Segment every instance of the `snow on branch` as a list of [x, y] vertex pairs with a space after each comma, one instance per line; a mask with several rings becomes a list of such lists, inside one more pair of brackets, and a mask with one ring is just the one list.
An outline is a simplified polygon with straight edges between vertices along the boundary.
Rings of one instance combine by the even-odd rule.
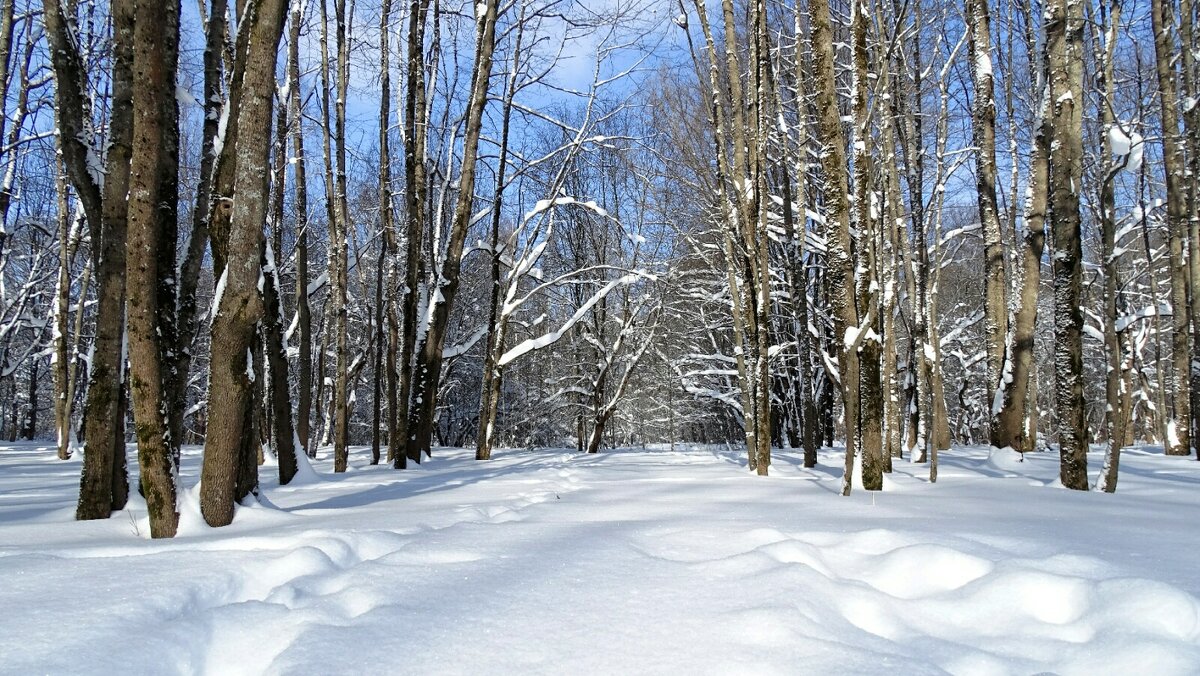
[[578, 308], [571, 318], [558, 329], [536, 338], [528, 339], [517, 345], [503, 354], [497, 363], [502, 367], [525, 354], [551, 345], [555, 343], [582, 319], [586, 316], [589, 311], [615, 289], [621, 286], [631, 284], [640, 279], [641, 275], [634, 273], [630, 273], [610, 282], [600, 289], [582, 305]]

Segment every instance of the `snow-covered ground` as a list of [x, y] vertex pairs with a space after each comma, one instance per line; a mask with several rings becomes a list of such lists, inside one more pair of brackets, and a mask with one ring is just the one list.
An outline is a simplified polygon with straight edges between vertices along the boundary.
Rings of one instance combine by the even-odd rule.
[[[1054, 487], [1058, 459], [1044, 452], [1022, 463], [975, 448], [943, 452], [939, 483], [927, 484], [925, 468], [901, 460], [884, 493], [837, 496], [841, 456], [825, 453], [817, 470], [803, 470], [793, 452], [777, 452], [771, 478], [750, 476], [738, 454], [724, 449], [631, 450], [588, 456], [553, 450], [503, 451], [483, 464], [463, 450], [440, 450], [420, 468], [402, 472], [364, 465], [364, 450], [355, 450], [350, 473], [334, 476], [327, 461], [317, 462], [318, 478], [279, 488], [266, 467], [263, 503], [240, 509], [232, 527], [208, 530], [199, 518], [193, 491], [186, 494], [179, 538], [150, 542], [144, 513], [136, 505], [104, 522], [72, 522], [80, 460], [59, 462], [45, 445], [0, 446], [0, 673], [320, 673], [749, 673], [1200, 674], [1200, 463], [1147, 449], [1124, 454], [1118, 494], [1078, 493]], [[198, 468], [198, 449], [187, 449], [183, 477], [193, 486]]]

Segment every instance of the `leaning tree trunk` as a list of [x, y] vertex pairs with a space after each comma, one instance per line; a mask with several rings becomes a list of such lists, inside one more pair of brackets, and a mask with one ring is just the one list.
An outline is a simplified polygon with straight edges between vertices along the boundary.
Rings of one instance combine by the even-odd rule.
[[442, 369], [442, 355], [449, 326], [449, 316], [459, 287], [461, 259], [474, 202], [475, 177], [484, 108], [487, 103], [495, 39], [498, 0], [484, 0], [477, 9], [476, 33], [477, 45], [473, 70], [471, 95], [468, 103], [457, 201], [454, 212], [444, 261], [433, 298], [441, 297], [440, 302], [430, 299], [434, 305], [413, 376], [413, 400], [417, 405], [415, 410], [410, 412], [409, 431], [412, 436], [410, 443], [415, 444], [415, 451], [429, 453]]
[[209, 420], [201, 478], [201, 512], [209, 526], [222, 526], [232, 522], [244, 436], [252, 436], [249, 421], [253, 405], [250, 355], [255, 339], [255, 327], [262, 314], [262, 300], [257, 288], [261, 270], [259, 246], [266, 214], [269, 143], [276, 54], [286, 7], [284, 0], [258, 0], [243, 19], [249, 40], [241, 89], [235, 152], [237, 159], [233, 192], [234, 196], [222, 293], [217, 302], [211, 331], [212, 353], [210, 368]]
[[[490, 460], [494, 444], [495, 425], [502, 388], [503, 374], [499, 362], [504, 350], [508, 316], [498, 314], [501, 292], [501, 270], [500, 225], [504, 186], [507, 174], [508, 148], [513, 102], [516, 92], [525, 22], [525, 6], [522, 5], [516, 33], [511, 66], [506, 87], [502, 116], [500, 145], [496, 183], [495, 202], [492, 207], [491, 224], [490, 298], [487, 343], [485, 349], [485, 357], [476, 452], [476, 460]], [[578, 443], [583, 443], [580, 435]]]

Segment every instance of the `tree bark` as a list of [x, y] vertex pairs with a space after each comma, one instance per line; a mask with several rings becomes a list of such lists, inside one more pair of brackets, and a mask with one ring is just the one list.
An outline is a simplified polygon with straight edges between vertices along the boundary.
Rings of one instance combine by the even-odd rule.
[[[390, 304], [391, 286], [388, 287], [388, 296], [384, 295], [384, 273], [394, 255], [394, 232], [392, 207], [389, 132], [391, 95], [388, 38], [390, 30], [391, 0], [383, 0], [380, 16], [380, 106], [379, 129], [380, 161], [379, 173], [381, 250], [377, 266], [374, 317], [376, 343], [373, 358], [373, 395], [372, 464], [379, 464], [381, 452], [381, 431], [383, 402], [384, 332], [384, 306]], [[395, 402], [393, 396], [389, 401], [388, 410], [394, 409]], [[388, 375], [389, 382], [394, 382], [394, 377]], [[394, 395], [394, 388], [389, 387], [389, 393]], [[390, 438], [393, 426], [388, 426]]]
[[399, 374], [396, 421], [394, 435], [398, 447], [392, 452], [394, 469], [405, 469], [408, 460], [420, 463], [421, 447], [411, 441], [410, 421], [416, 345], [419, 295], [417, 289], [423, 268], [421, 255], [425, 220], [425, 193], [426, 189], [425, 144], [427, 132], [427, 109], [425, 101], [425, 73], [423, 63], [427, 0], [410, 0], [407, 51], [407, 74], [405, 108], [405, 192], [406, 196], [405, 281], [403, 292], [402, 326], [400, 331]]
[[243, 436], [252, 436], [251, 424], [253, 382], [248, 372], [255, 335], [255, 327], [262, 314], [262, 300], [256, 288], [261, 271], [259, 246], [266, 214], [269, 141], [276, 57], [286, 6], [283, 0], [255, 0], [242, 20], [250, 23], [243, 28], [249, 37], [244, 74], [240, 85], [241, 101], [237, 111], [239, 129], [234, 150], [237, 157], [227, 263], [223, 272], [224, 283], [211, 330], [212, 354], [210, 369], [209, 423], [201, 477], [201, 512], [209, 526], [224, 526], [232, 521], [238, 485], [245, 487], [245, 471], [239, 478], [239, 464], [246, 464]]
[[846, 451], [842, 495], [848, 495], [858, 445], [860, 368], [859, 356], [850, 338], [851, 330], [858, 330], [859, 317], [854, 288], [854, 263], [851, 253], [850, 210], [845, 142], [837, 100], [837, 83], [835, 69], [835, 52], [829, 0], [817, 0], [811, 4], [812, 38], [818, 131], [818, 136], [824, 148], [821, 158], [824, 177], [823, 191], [827, 232], [828, 261], [826, 282], [831, 292], [830, 303], [833, 319], [833, 350], [838, 361], [840, 385], [843, 401], [846, 432]]
[[1089, 488], [1086, 467], [1087, 439], [1082, 371], [1082, 247], [1078, 189], [1082, 184], [1083, 145], [1082, 140], [1082, 48], [1083, 18], [1080, 0], [1056, 0], [1047, 7], [1046, 34], [1050, 73], [1052, 142], [1050, 156], [1050, 204], [1054, 245], [1053, 261], [1055, 300], [1055, 393], [1060, 451], [1060, 478], [1065, 487], [1080, 490]]
[[312, 405], [312, 330], [308, 288], [309, 266], [308, 227], [308, 200], [302, 105], [300, 92], [299, 53], [300, 30], [302, 22], [302, 0], [292, 0], [290, 12], [288, 61], [287, 66], [289, 82], [289, 104], [292, 127], [294, 186], [294, 198], [296, 217], [296, 308], [298, 324], [298, 406], [296, 422], [296, 433], [302, 448], [311, 457], [315, 455], [315, 445], [311, 443], [310, 416]]
[[165, 325], [164, 316], [175, 309], [162, 307], [158, 285], [161, 276], [169, 275], [174, 266], [161, 270], [162, 264], [175, 262], [174, 223], [164, 219], [159, 204], [176, 200], [164, 161], [171, 156], [165, 150], [170, 141], [169, 127], [175, 119], [167, 110], [175, 105], [175, 61], [169, 52], [178, 41], [179, 2], [137, 1], [133, 56], [133, 142], [138, 151], [131, 160], [128, 208], [128, 251], [125, 275], [129, 286], [127, 302], [130, 380], [141, 481], [149, 515], [152, 538], [173, 537], [178, 527], [176, 474], [168, 419], [170, 378], [168, 348], [171, 327]]
[[124, 506], [127, 481], [125, 477], [122, 383], [124, 378], [122, 347], [124, 326], [126, 212], [132, 128], [132, 80], [133, 0], [114, 0], [111, 10], [113, 26], [113, 57], [108, 149], [103, 186], [92, 172], [96, 169], [96, 151], [87, 144], [87, 116], [84, 98], [86, 76], [73, 30], [75, 16], [63, 16], [64, 4], [51, 0], [43, 1], [43, 14], [56, 80], [56, 119], [64, 163], [89, 224], [98, 286], [95, 337], [85, 415], [85, 453], [76, 518], [81, 520], [103, 518]]
[[[1003, 399], [1004, 379], [1003, 371], [1008, 312], [1004, 241], [1000, 223], [996, 189], [995, 108], [989, 6], [989, 0], [969, 0], [969, 52], [974, 83], [974, 96], [972, 116], [973, 139], [976, 146], [976, 190], [978, 214], [983, 231], [985, 288], [984, 327], [986, 346], [986, 385], [991, 411], [999, 411], [993, 400]], [[997, 417], [993, 412], [989, 417], [991, 439], [999, 439]]]
[[1187, 183], [1184, 179], [1185, 159], [1179, 131], [1179, 118], [1176, 99], [1176, 74], [1173, 62], [1176, 52], [1172, 21], [1173, 7], [1162, 0], [1151, 0], [1150, 10], [1154, 35], [1161, 119], [1163, 131], [1163, 159], [1166, 189], [1166, 218], [1169, 241], [1172, 323], [1172, 369], [1168, 386], [1173, 396], [1164, 444], [1167, 455], [1188, 455], [1190, 451], [1190, 384], [1191, 362], [1189, 337], [1191, 315], [1188, 299], [1188, 268], [1184, 259], [1188, 238]]
[[[524, 33], [525, 5], [522, 3], [505, 93], [494, 205], [491, 212], [491, 229], [490, 298], [487, 341], [486, 345], [476, 453], [476, 460], [489, 460], [493, 449], [495, 426], [499, 402], [502, 390], [503, 372], [498, 363], [504, 349], [508, 315], [498, 316], [501, 293], [501, 269], [500, 226], [504, 187], [507, 174], [508, 149], [512, 110], [521, 66], [521, 52]], [[578, 435], [577, 443], [582, 445], [582, 435]]]
[[442, 268], [430, 302], [434, 305], [414, 374], [413, 401], [417, 406], [410, 414], [409, 426], [415, 451], [429, 453], [441, 376], [443, 352], [450, 314], [459, 286], [460, 266], [467, 230], [473, 209], [476, 165], [483, 113], [487, 103], [493, 55], [497, 14], [497, 0], [483, 0], [483, 11], [477, 11], [476, 32], [476, 50], [473, 70], [471, 94], [467, 108], [462, 165], [460, 174], [457, 200]]

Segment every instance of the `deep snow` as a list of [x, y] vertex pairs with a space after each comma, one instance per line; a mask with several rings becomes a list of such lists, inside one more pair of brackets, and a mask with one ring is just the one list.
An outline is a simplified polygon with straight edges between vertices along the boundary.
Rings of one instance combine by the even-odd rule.
[[[351, 472], [333, 476], [328, 459], [315, 463], [319, 478], [279, 488], [264, 467], [263, 503], [239, 509], [234, 525], [217, 531], [203, 526], [192, 490], [184, 496], [180, 537], [150, 542], [144, 511], [136, 505], [104, 522], [72, 522], [80, 459], [60, 462], [46, 445], [0, 446], [0, 673], [472, 673], [778, 673], [999, 674], [1200, 673], [1200, 581], [1195, 574], [1200, 548], [1200, 463], [1151, 448], [1124, 453], [1118, 494], [1078, 493], [1055, 487], [1057, 457], [1042, 452], [1019, 464], [1013, 456], [971, 448], [943, 452], [938, 484], [926, 483], [927, 468], [900, 460], [883, 493], [838, 497], [841, 455], [825, 453], [817, 470], [802, 470], [797, 453], [776, 451], [771, 478], [751, 476], [738, 453], [725, 449], [629, 450], [590, 456], [555, 450], [503, 450], [482, 464], [462, 449], [441, 449], [420, 468], [400, 472], [363, 465], [365, 452], [356, 448]], [[200, 451], [186, 449], [183, 481], [195, 484]]]

